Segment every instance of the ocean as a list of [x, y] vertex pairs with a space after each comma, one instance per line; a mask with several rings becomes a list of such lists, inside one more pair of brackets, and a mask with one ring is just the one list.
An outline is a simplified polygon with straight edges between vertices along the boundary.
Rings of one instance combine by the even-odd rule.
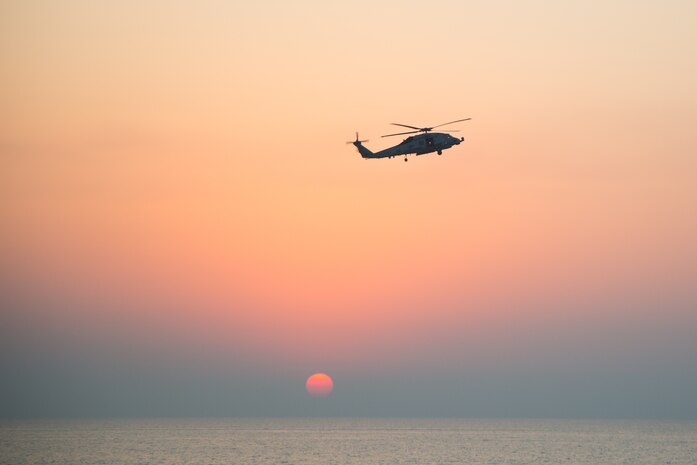
[[234, 419], [57, 420], [25, 421], [0, 421], [0, 463], [11, 465], [33, 464], [107, 465], [126, 464], [309, 464], [356, 464], [367, 465], [390, 464], [517, 464], [566, 464], [697, 465], [697, 422], [548, 420], [402, 419], [341, 419], [319, 418], [297, 419]]

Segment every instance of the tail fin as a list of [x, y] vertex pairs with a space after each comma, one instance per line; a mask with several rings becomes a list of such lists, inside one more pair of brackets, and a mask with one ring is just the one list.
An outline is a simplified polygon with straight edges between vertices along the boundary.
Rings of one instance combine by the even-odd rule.
[[363, 158], [372, 158], [374, 154], [373, 153], [373, 152], [368, 149], [361, 144], [361, 141], [355, 141], [354, 144]]
[[356, 147], [363, 158], [372, 158], [374, 154], [368, 149], [361, 144], [364, 142], [368, 142], [368, 140], [359, 140], [359, 135], [357, 131], [356, 133], [356, 137], [355, 141], [351, 141], [347, 142], [352, 144]]

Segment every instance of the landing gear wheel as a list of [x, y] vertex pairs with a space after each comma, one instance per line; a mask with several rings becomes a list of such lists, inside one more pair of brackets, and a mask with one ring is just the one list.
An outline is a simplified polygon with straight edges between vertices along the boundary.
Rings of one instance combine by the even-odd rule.
[[442, 155], [442, 151], [440, 150], [438, 150], [437, 153], [439, 156]]
[[405, 157], [404, 161], [407, 162], [408, 160], [409, 159]]

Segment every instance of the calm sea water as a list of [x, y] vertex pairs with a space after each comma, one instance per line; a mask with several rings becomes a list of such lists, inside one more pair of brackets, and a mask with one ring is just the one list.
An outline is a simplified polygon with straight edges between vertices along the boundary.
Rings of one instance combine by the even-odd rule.
[[76, 465], [123, 464], [379, 464], [682, 464], [697, 465], [697, 422], [525, 420], [375, 419], [226, 419], [166, 420], [54, 421], [6, 421], [0, 423], [0, 464], [72, 464]]

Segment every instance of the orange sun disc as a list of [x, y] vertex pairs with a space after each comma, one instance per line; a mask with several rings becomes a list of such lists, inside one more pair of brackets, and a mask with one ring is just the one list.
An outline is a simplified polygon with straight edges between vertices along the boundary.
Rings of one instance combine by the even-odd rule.
[[332, 391], [334, 386], [333, 381], [331, 377], [324, 373], [315, 373], [308, 378], [305, 384], [307, 392], [311, 395], [317, 397], [325, 397], [329, 395]]

